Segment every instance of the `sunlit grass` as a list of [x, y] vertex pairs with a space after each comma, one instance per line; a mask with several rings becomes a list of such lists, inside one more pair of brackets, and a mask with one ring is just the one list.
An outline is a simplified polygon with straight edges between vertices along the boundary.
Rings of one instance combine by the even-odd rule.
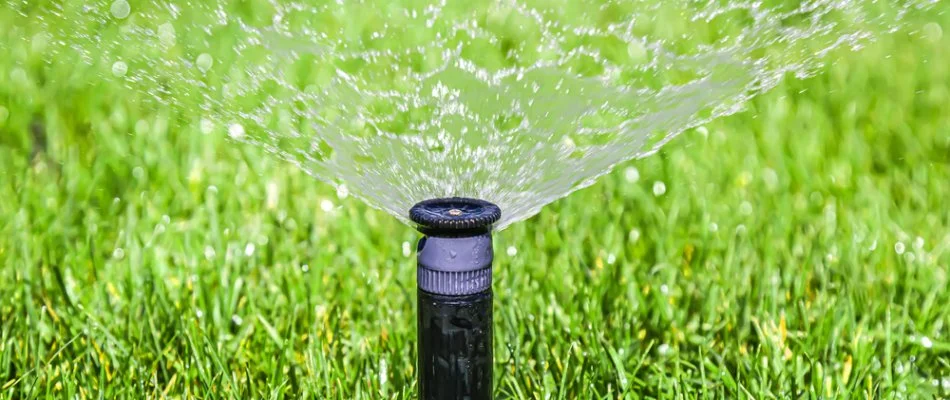
[[[679, 137], [655, 157], [623, 165], [597, 184], [547, 207], [541, 214], [496, 235], [495, 317], [496, 393], [499, 398], [559, 399], [672, 398], [941, 398], [950, 396], [950, 294], [946, 291], [950, 253], [950, 39], [950, 17], [943, 15], [914, 21], [924, 28], [886, 38], [859, 53], [846, 53], [814, 79], [789, 82], [750, 104], [747, 111]], [[200, 113], [144, 108], [130, 91], [96, 82], [91, 71], [58, 69], [52, 77], [33, 53], [0, 56], [0, 398], [415, 398], [415, 277], [410, 248], [419, 235], [386, 214], [371, 209], [258, 150], [228, 141], [228, 127], [202, 123]], [[0, 11], [4, 27], [17, 17]]]

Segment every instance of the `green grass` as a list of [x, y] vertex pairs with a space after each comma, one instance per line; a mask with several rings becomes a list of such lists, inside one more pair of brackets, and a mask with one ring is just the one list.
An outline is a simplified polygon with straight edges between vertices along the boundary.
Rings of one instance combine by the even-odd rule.
[[[886, 37], [858, 53], [845, 53], [813, 79], [790, 81], [752, 102], [746, 111], [681, 136], [657, 156], [623, 165], [595, 185], [545, 208], [543, 212], [496, 235], [495, 318], [495, 376], [497, 398], [539, 399], [696, 398], [947, 398], [950, 394], [950, 294], [947, 290], [950, 243], [950, 10], [945, 5], [912, 22], [925, 30]], [[77, 68], [51, 84], [40, 56], [14, 38], [29, 37], [31, 26], [0, 10], [1, 40], [17, 50], [0, 57], [0, 398], [302, 398], [343, 399], [414, 398], [415, 289], [414, 260], [402, 252], [419, 235], [386, 214], [370, 209], [255, 148], [228, 142], [224, 126], [202, 135], [195, 111], [143, 106], [125, 89], [97, 81], [90, 71]], [[653, 194], [661, 181], [667, 192]]]

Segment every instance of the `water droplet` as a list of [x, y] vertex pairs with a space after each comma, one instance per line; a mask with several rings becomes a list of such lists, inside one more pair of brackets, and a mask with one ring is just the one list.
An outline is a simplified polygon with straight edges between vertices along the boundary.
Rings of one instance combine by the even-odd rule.
[[899, 255], [905, 254], [904, 253], [906, 249], [905, 246], [906, 245], [902, 242], [899, 241], [895, 243], [894, 248], [895, 252]]
[[627, 48], [627, 52], [632, 61], [636, 63], [640, 63], [648, 59], [648, 55], [647, 50], [643, 43], [637, 40], [633, 40], [628, 44]]
[[134, 168], [133, 169], [132, 173], [134, 178], [139, 181], [143, 181], [145, 177], [145, 171], [142, 167], [138, 166]]
[[214, 248], [210, 246], [206, 246], [204, 250], [204, 255], [206, 259], [210, 261], [211, 260], [215, 257], [216, 253], [216, 252]]
[[271, 210], [275, 209], [278, 205], [279, 201], [279, 187], [277, 183], [273, 181], [271, 181], [266, 184], [265, 190], [266, 196], [266, 207]]
[[628, 237], [629, 241], [633, 242], [637, 242], [640, 238], [641, 234], [639, 230], [635, 228], [629, 232]]
[[303, 264], [301, 267], [302, 272], [305, 273], [309, 272], [309, 265], [307, 264]]
[[111, 4], [110, 11], [113, 16], [118, 19], [124, 19], [129, 16], [131, 9], [129, 3], [125, 0], [116, 0]]
[[196, 62], [196, 66], [202, 73], [206, 73], [212, 67], [214, 62], [213, 58], [210, 54], [206, 53], [202, 53], [197, 57]]
[[150, 131], [150, 127], [149, 122], [143, 119], [141, 119], [136, 122], [134, 129], [136, 134], [141, 135], [145, 135], [149, 133]]
[[611, 253], [609, 255], [608, 253], [607, 261], [606, 261], [608, 265], [612, 265], [616, 262], [616, 258], [615, 254]]
[[935, 43], [939, 42], [941, 40], [943, 33], [941, 26], [937, 23], [931, 22], [924, 25], [922, 29], [923, 36], [928, 40]]
[[207, 135], [213, 132], [214, 128], [214, 122], [208, 119], [204, 118], [203, 117], [200, 121], [199, 128], [202, 134]]
[[743, 224], [741, 224], [737, 226], [735, 231], [737, 235], [744, 235], [747, 231], [747, 229], [745, 225]]
[[766, 168], [762, 173], [762, 177], [763, 181], [768, 189], [773, 190], [778, 186], [779, 179], [778, 175], [776, 171], [770, 168]]
[[229, 127], [228, 131], [231, 138], [236, 140], [240, 140], [244, 138], [245, 134], [245, 129], [241, 124], [237, 123], [232, 123]]
[[561, 141], [561, 143], [564, 149], [568, 152], [572, 152], [576, 149], [576, 145], [573, 139], [568, 136], [564, 136]]
[[121, 260], [124, 259], [125, 255], [124, 250], [121, 248], [115, 248], [112, 254], [112, 257], [117, 260]]
[[203, 311], [199, 309], [197, 309], [196, 308], [195, 313], [197, 319], [201, 319], [203, 316]]
[[665, 356], [670, 355], [672, 351], [671, 346], [665, 343], [664, 343], [657, 347], [657, 353], [661, 356]]
[[930, 338], [926, 336], [922, 336], [920, 339], [920, 343], [923, 348], [929, 349], [933, 347], [933, 343], [931, 339]]
[[705, 138], [708, 138], [709, 133], [708, 129], [704, 126], [699, 126], [701, 127], [696, 128], [696, 131]]
[[165, 23], [160, 25], [158, 29], [158, 37], [161, 43], [166, 46], [174, 46], [176, 39], [176, 34], [174, 26], [170, 23]]
[[236, 315], [232, 315], [231, 320], [231, 322], [233, 325], [240, 326], [243, 324], [243, 319], [239, 316], [235, 314]]
[[122, 61], [116, 61], [112, 66], [112, 74], [116, 77], [124, 77], [128, 71], [128, 67], [126, 63]]
[[385, 358], [381, 358], [379, 362], [379, 368], [378, 377], [381, 388], [385, 387], [388, 378], [387, 363]]
[[404, 257], [409, 257], [411, 254], [411, 246], [410, 242], [406, 241], [405, 240], [402, 244], [402, 253]]
[[710, 223], [708, 228], [710, 232], [714, 233], [718, 231], [719, 227], [717, 226], [719, 225], [714, 222], [712, 223]]
[[34, 35], [31, 40], [31, 50], [35, 53], [41, 53], [45, 50], [48, 45], [50, 38], [49, 33], [41, 32]]
[[255, 253], [256, 247], [253, 243], [247, 243], [247, 244], [244, 251], [245, 256], [250, 257]]
[[918, 250], [922, 250], [925, 244], [925, 242], [923, 238], [919, 236], [917, 237], [916, 237], [913, 243], [913, 245], [914, 249]]
[[665, 295], [669, 294], [669, 289], [668, 285], [664, 284], [663, 283], [660, 287], [660, 292]]
[[344, 184], [339, 184], [337, 188], [337, 197], [342, 200], [343, 199], [347, 198], [349, 195], [349, 191], [346, 185]]
[[334, 203], [328, 199], [324, 199], [320, 202], [320, 206], [323, 211], [328, 212], [332, 211], [334, 207]]
[[666, 193], [667, 188], [666, 187], [665, 183], [661, 181], [656, 181], [653, 186], [653, 191], [654, 195], [658, 197], [661, 196]]
[[511, 257], [514, 257], [518, 252], [517, 248], [513, 246], [508, 246], [506, 250], [506, 254]]
[[626, 181], [630, 183], [634, 183], [639, 180], [640, 176], [638, 169], [632, 166], [629, 166], [624, 171], [624, 177]]
[[753, 208], [750, 202], [747, 201], [743, 201], [740, 205], [739, 210], [740, 214], [745, 215], [751, 215], [753, 211]]
[[24, 68], [16, 67], [10, 73], [10, 77], [14, 82], [25, 83], [29, 82], [29, 76]]

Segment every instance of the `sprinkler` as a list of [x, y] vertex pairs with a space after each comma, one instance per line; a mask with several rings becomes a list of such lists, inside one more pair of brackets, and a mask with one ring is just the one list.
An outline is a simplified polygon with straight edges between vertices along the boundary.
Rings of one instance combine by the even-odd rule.
[[417, 248], [418, 356], [417, 361], [420, 400], [492, 400], [492, 300], [491, 279], [493, 255], [491, 227], [502, 215], [499, 207], [487, 201], [457, 197], [422, 201], [411, 208], [410, 217], [424, 237], [420, 239]]

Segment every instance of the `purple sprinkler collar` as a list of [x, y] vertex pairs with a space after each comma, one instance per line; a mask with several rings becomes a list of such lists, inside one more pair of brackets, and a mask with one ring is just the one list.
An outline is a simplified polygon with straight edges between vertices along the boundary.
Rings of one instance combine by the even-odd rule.
[[465, 295], [479, 293], [491, 288], [491, 271], [493, 256], [491, 233], [491, 225], [500, 218], [501, 212], [498, 206], [482, 200], [455, 197], [450, 198], [426, 200], [415, 205], [410, 211], [410, 219], [418, 225], [418, 230], [427, 236], [419, 240], [417, 251], [418, 266], [417, 275], [419, 289], [427, 292], [444, 295]]

